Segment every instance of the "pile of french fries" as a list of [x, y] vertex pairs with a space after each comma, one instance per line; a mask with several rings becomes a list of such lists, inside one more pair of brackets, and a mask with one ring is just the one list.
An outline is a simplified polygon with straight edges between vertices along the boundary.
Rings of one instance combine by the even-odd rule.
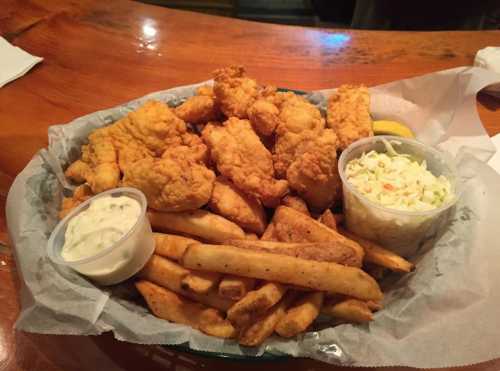
[[261, 238], [244, 232], [238, 225], [216, 214], [203, 210], [180, 213], [149, 212], [149, 217], [155, 233], [155, 253], [139, 275], [136, 286], [154, 315], [165, 320], [190, 326], [212, 336], [235, 339], [243, 346], [258, 346], [274, 333], [286, 338], [293, 337], [308, 330], [320, 313], [333, 318], [335, 323], [363, 323], [373, 320], [373, 312], [381, 309], [383, 294], [377, 282], [384, 270], [406, 273], [414, 269], [412, 263], [374, 243], [358, 237], [340, 227], [342, 217], [328, 210], [316, 219], [310, 215], [306, 205], [299, 197], [287, 196], [276, 209], [272, 218]]

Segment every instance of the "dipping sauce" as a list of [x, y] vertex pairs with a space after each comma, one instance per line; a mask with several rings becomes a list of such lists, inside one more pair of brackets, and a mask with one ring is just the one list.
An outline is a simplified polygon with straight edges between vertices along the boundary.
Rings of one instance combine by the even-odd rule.
[[135, 199], [125, 196], [114, 197], [110, 196], [106, 196], [95, 199], [86, 210], [82, 212], [69, 221], [65, 234], [65, 241], [61, 251], [62, 258], [67, 261], [74, 261], [93, 256], [105, 249], [111, 246], [126, 234], [136, 223], [141, 213], [141, 205]]
[[406, 154], [397, 154], [392, 147], [388, 147], [388, 153], [379, 153], [373, 150], [367, 153], [363, 153], [361, 157], [348, 161], [345, 171], [347, 179], [359, 192], [370, 200], [385, 207], [405, 211], [425, 211], [438, 208], [452, 199], [453, 194], [449, 180], [443, 176], [435, 176], [428, 169], [425, 161], [419, 163]]

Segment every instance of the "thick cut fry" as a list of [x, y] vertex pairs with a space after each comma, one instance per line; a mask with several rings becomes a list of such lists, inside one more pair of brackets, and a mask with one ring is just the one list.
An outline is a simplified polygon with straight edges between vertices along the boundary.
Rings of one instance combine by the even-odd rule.
[[324, 293], [320, 292], [314, 292], [305, 294], [287, 310], [285, 315], [277, 324], [275, 330], [280, 336], [288, 338], [296, 335], [306, 330], [316, 318], [319, 314], [324, 298]]
[[158, 233], [152, 233], [155, 241], [155, 254], [174, 260], [178, 261], [182, 256], [185, 250], [189, 244], [195, 243], [199, 243], [199, 241], [186, 237], [168, 234]]
[[344, 266], [336, 263], [312, 261], [294, 257], [282, 255], [277, 258], [275, 254], [264, 252], [259, 252], [226, 245], [191, 244], [188, 248], [181, 260], [182, 265], [188, 268], [200, 270], [216, 271], [222, 273], [232, 274], [307, 287], [320, 291], [326, 291], [339, 293], [365, 300], [378, 300], [382, 298], [382, 293], [376, 281], [370, 276], [359, 268]]
[[274, 235], [278, 241], [287, 242], [326, 242], [339, 241], [353, 248], [362, 259], [364, 255], [364, 250], [358, 243], [342, 235], [312, 218], [286, 206], [279, 206], [276, 210], [272, 220], [274, 228]]
[[237, 334], [236, 330], [230, 322], [222, 316], [220, 312], [216, 310], [211, 309], [203, 312], [198, 320], [199, 325], [199, 329], [203, 332], [209, 335], [221, 338], [234, 338]]
[[368, 322], [373, 320], [373, 315], [367, 303], [363, 301], [355, 299], [345, 299], [340, 301], [340, 302], [335, 299], [330, 299], [326, 301], [321, 309], [321, 313], [340, 319], [344, 320], [348, 322], [361, 323]]
[[330, 228], [334, 230], [337, 230], [337, 225], [336, 220], [333, 213], [332, 213], [330, 209], [326, 209], [321, 215], [318, 220], [321, 223]]
[[227, 312], [227, 317], [232, 324], [240, 328], [245, 326], [258, 317], [262, 315], [282, 298], [286, 291], [286, 287], [280, 284], [270, 282], [256, 290], [248, 292], [245, 296], [233, 305]]
[[219, 284], [218, 292], [220, 296], [234, 300], [238, 300], [244, 297], [248, 292], [254, 288], [256, 279], [252, 278], [231, 275], [227, 275], [222, 278]]
[[360, 244], [365, 251], [365, 261], [373, 263], [384, 267], [393, 271], [407, 273], [413, 271], [415, 267], [413, 264], [400, 256], [384, 248], [373, 242], [357, 236], [351, 232], [343, 229], [339, 229], [339, 232]]
[[264, 231], [267, 224], [264, 208], [258, 199], [246, 194], [241, 191], [230, 181], [223, 177], [218, 177], [215, 182], [211, 197], [208, 204], [210, 210], [232, 221], [248, 232], [252, 232], [261, 235]]
[[224, 242], [228, 245], [244, 248], [256, 251], [261, 251], [290, 256], [298, 257], [303, 259], [320, 261], [333, 262], [350, 266], [361, 267], [362, 261], [354, 249], [340, 242], [324, 242], [302, 243], [294, 243], [266, 241], [231, 240]]
[[204, 294], [197, 294], [191, 291], [185, 290], [182, 287], [182, 281], [191, 271], [186, 269], [175, 263], [157, 255], [153, 255], [139, 274], [139, 276], [145, 279], [191, 299], [212, 307], [225, 311], [233, 305], [234, 301], [219, 296], [215, 290]]
[[245, 234], [241, 228], [236, 224], [218, 215], [200, 209], [186, 212], [173, 213], [149, 211], [148, 216], [154, 229], [167, 232], [177, 232], [199, 237], [205, 240], [215, 242], [222, 242], [229, 239], [245, 239]]
[[220, 312], [215, 309], [207, 307], [199, 303], [194, 302], [149, 281], [141, 280], [135, 284], [138, 290], [147, 302], [148, 306], [155, 316], [173, 322], [187, 325], [213, 336], [225, 338], [234, 337], [236, 333], [235, 329], [228, 321], [223, 318]]
[[199, 294], [205, 294], [217, 286], [221, 278], [221, 274], [216, 272], [198, 271], [191, 271], [187, 276], [182, 279], [181, 284], [182, 288], [186, 290], [192, 291]]
[[268, 337], [272, 335], [276, 325], [285, 314], [286, 309], [290, 304], [294, 297], [294, 293], [290, 292], [285, 295], [285, 296], [280, 302], [271, 308], [262, 316], [241, 332], [238, 340], [239, 344], [246, 346], [256, 346], [262, 344]]
[[287, 195], [281, 200], [281, 204], [285, 206], [287, 206], [296, 210], [306, 215], [310, 216], [310, 214], [307, 205], [304, 200], [297, 196]]

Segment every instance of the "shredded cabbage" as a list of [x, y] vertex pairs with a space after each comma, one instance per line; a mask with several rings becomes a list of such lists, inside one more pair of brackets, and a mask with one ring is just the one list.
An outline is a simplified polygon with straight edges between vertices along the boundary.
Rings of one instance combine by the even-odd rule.
[[426, 162], [419, 163], [406, 154], [398, 154], [390, 145], [386, 154], [373, 151], [364, 154], [359, 158], [351, 160], [347, 165], [345, 170], [347, 179], [359, 192], [372, 201], [389, 208], [408, 211], [425, 211], [437, 208], [451, 200], [453, 194], [449, 180], [441, 175], [436, 177], [428, 170]]

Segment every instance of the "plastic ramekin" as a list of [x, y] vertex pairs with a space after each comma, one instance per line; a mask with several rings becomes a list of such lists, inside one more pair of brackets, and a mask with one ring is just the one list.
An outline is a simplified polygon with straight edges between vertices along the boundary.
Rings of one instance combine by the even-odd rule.
[[[110, 285], [119, 283], [129, 278], [139, 271], [146, 263], [154, 252], [154, 241], [151, 226], [146, 214], [147, 202], [143, 193], [137, 189], [124, 187], [110, 190], [99, 194], [85, 201], [69, 213], [65, 218], [60, 221], [51, 234], [47, 244], [48, 257], [56, 264], [63, 265], [71, 268], [101, 285]], [[141, 212], [135, 224], [123, 237], [108, 247], [89, 257], [73, 261], [66, 261], [60, 254], [65, 241], [65, 234], [69, 221], [88, 208], [94, 200], [108, 196], [114, 197], [127, 196], [138, 201], [141, 207]]]
[[[411, 257], [423, 242], [435, 236], [447, 223], [454, 211], [454, 206], [461, 195], [456, 168], [452, 159], [446, 154], [416, 140], [392, 136], [374, 136], [356, 141], [343, 151], [340, 157], [338, 167], [343, 186], [343, 202], [346, 226], [351, 231], [360, 236], [378, 243], [405, 257]], [[427, 169], [436, 176], [443, 175], [449, 180], [454, 197], [445, 204], [438, 208], [426, 211], [405, 211], [388, 208], [370, 200], [359, 192], [346, 178], [345, 169], [349, 161], [359, 157], [364, 153], [374, 150], [380, 153], [386, 152], [384, 140], [390, 142], [396, 152], [411, 155], [413, 159], [419, 162], [425, 160], [427, 164]]]

